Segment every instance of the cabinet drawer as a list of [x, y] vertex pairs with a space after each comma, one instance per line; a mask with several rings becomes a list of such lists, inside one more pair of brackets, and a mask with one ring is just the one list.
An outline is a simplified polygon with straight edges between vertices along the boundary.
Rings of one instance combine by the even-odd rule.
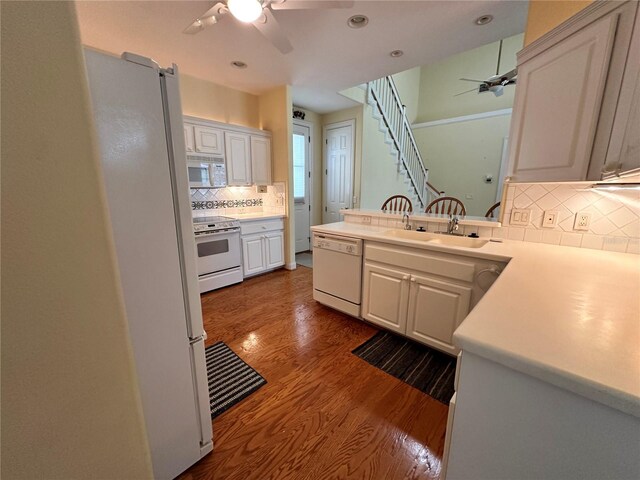
[[282, 218], [278, 218], [274, 219], [246, 222], [241, 222], [241, 235], [248, 235], [267, 232], [268, 231], [278, 230], [282, 230], [284, 227]]
[[475, 263], [462, 257], [421, 250], [406, 250], [399, 248], [392, 248], [379, 244], [367, 244], [365, 250], [365, 260], [394, 265], [397, 267], [403, 267], [412, 270], [441, 276], [466, 282], [472, 282], [474, 278], [475, 268]]

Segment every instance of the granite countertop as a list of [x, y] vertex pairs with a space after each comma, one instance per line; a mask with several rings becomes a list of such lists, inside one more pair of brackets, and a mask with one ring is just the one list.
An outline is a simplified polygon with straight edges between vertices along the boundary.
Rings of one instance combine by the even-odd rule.
[[339, 222], [312, 227], [312, 231], [481, 258], [495, 259], [508, 262], [507, 267], [454, 333], [454, 343], [460, 348], [629, 414], [640, 417], [640, 256], [636, 255], [570, 247], [504, 240], [500, 243], [490, 242], [479, 248], [472, 248], [432, 245], [428, 242], [387, 236], [388, 227]]

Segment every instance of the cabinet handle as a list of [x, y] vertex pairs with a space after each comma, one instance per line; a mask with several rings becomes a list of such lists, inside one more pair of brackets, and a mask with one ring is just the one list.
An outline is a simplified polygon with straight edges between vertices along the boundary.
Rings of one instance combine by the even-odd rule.
[[409, 278], [409, 276], [407, 275], [403, 276], [402, 279], [403, 281], [407, 281]]
[[413, 283], [417, 282], [416, 281], [416, 279], [412, 276], [410, 281]]

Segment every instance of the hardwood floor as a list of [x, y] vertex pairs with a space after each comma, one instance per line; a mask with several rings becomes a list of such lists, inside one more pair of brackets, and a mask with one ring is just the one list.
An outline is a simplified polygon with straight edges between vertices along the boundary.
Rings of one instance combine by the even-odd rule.
[[363, 361], [350, 352], [377, 332], [372, 326], [320, 305], [312, 299], [312, 269], [300, 267], [294, 271], [279, 270], [202, 296], [204, 323], [208, 335], [207, 346], [222, 339], [242, 358], [264, 376], [269, 383], [214, 420], [214, 451], [183, 474], [182, 479], [319, 479], [342, 478], [375, 479], [438, 478], [443, 448], [448, 407]]

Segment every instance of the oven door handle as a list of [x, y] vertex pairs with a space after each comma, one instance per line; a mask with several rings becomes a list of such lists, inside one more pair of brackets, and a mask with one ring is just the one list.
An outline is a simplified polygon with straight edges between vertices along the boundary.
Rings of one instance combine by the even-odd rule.
[[230, 228], [232, 229], [227, 229], [223, 231], [207, 233], [199, 234], [195, 234], [195, 239], [204, 238], [218, 236], [232, 234], [240, 231], [240, 228]]

